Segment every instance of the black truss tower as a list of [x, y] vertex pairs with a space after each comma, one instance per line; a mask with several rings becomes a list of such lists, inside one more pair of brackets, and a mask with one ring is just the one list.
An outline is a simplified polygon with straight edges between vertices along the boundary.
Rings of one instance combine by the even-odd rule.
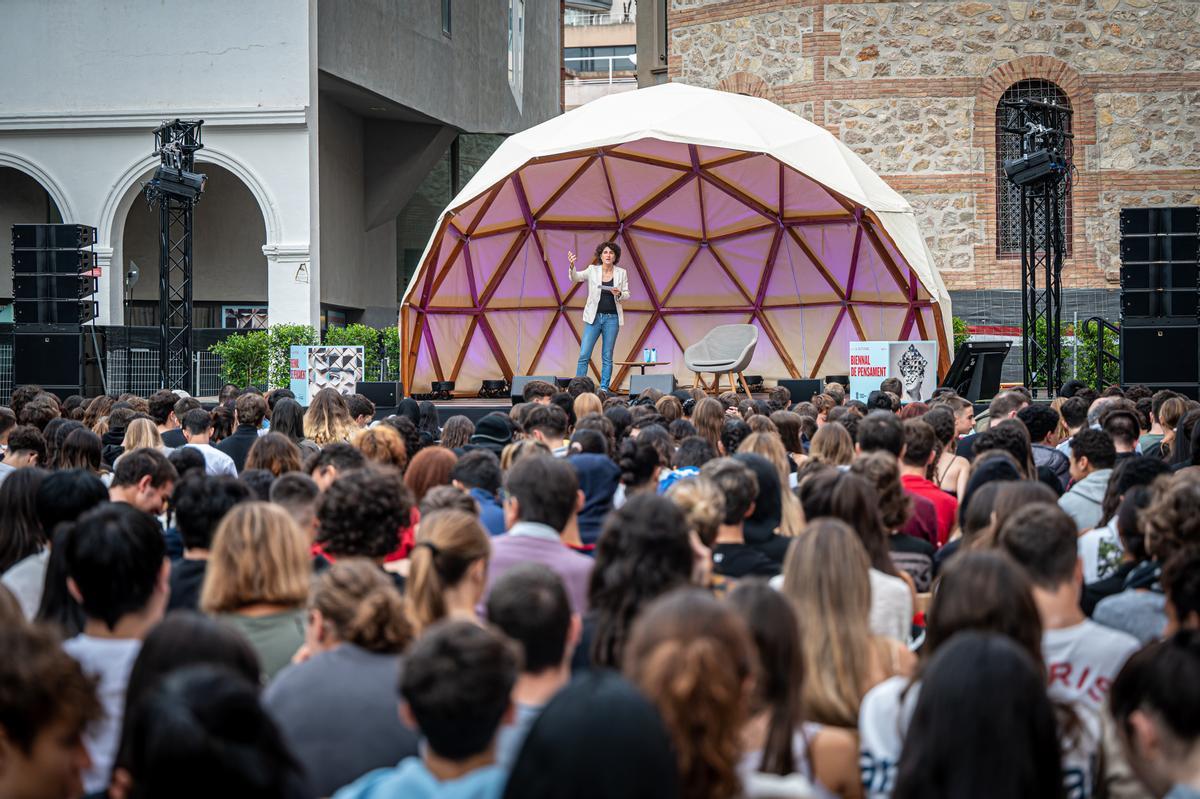
[[1069, 140], [1071, 110], [1051, 103], [1028, 99], [1001, 102], [1005, 112], [1003, 132], [1019, 138], [1022, 157], [1044, 151], [1053, 155], [1061, 166], [1035, 181], [1021, 185], [1020, 216], [1021, 229], [1023, 374], [1024, 383], [1036, 396], [1043, 391], [1046, 398], [1054, 396], [1062, 382], [1061, 323], [1061, 279], [1065, 249], [1065, 227], [1061, 209], [1069, 187], [1071, 171]]
[[[193, 324], [192, 261], [193, 210], [203, 188], [203, 176], [194, 174], [194, 153], [203, 147], [201, 136], [202, 120], [186, 121], [177, 120], [163, 123], [155, 132], [155, 155], [160, 156], [161, 164], [152, 180], [144, 187], [147, 201], [158, 207], [160, 221], [159, 244], [159, 310], [160, 344], [159, 360], [160, 382], [163, 388], [193, 390], [192, 379]], [[190, 177], [194, 182], [189, 186], [186, 180]]]

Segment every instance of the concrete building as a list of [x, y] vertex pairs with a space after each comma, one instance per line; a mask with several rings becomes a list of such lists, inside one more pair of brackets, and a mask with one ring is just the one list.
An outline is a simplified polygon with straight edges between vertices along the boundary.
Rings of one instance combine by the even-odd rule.
[[565, 3], [563, 36], [564, 60], [564, 110], [570, 110], [592, 100], [610, 94], [636, 90], [638, 86], [636, 67], [636, 25], [637, 7], [636, 0], [569, 0]]
[[[408, 264], [424, 246], [437, 213], [504, 136], [560, 113], [561, 11], [558, 4], [519, 0], [266, 0], [250, 3], [216, 0], [204, 3], [92, 0], [10, 0], [0, 8], [0, 230], [16, 222], [70, 221], [98, 227], [100, 324], [155, 324], [157, 288], [157, 217], [140, 197], [140, 186], [154, 171], [152, 128], [174, 117], [205, 119], [198, 169], [208, 175], [208, 186], [195, 215], [195, 324], [201, 328], [261, 322], [394, 324]], [[0, 304], [11, 298], [10, 255], [0, 248]], [[142, 270], [127, 310], [121, 279], [133, 261]]]
[[833, 131], [913, 204], [958, 314], [979, 328], [1020, 323], [1019, 208], [999, 169], [1006, 143], [997, 131], [997, 106], [1004, 97], [1035, 96], [1069, 104], [1073, 112], [1075, 177], [1064, 210], [1068, 213], [1064, 319], [1097, 314], [1116, 320], [1119, 267], [1119, 211], [1126, 207], [1200, 204], [1200, 4], [1187, 0], [1049, 0], [1037, 3], [983, 0], [905, 2], [776, 0], [731, 3], [708, 0], [643, 0], [638, 17], [638, 74], [641, 85], [667, 79], [765, 97]]

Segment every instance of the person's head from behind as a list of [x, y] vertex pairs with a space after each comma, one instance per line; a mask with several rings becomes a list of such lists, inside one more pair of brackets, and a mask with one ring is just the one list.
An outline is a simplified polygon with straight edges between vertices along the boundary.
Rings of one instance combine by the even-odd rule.
[[1112, 438], [1105, 431], [1085, 428], [1073, 435], [1070, 446], [1070, 473], [1073, 480], [1079, 481], [1096, 471], [1110, 469], [1115, 465], [1116, 451]]
[[1023, 648], [1005, 635], [967, 630], [956, 635], [933, 656], [925, 669], [910, 729], [922, 733], [906, 735], [893, 794], [896, 799], [967, 797], [1059, 797], [1063, 796], [1061, 755], [1053, 706], [1047, 696], [1044, 677], [1035, 659]]
[[134, 710], [128, 737], [128, 767], [132, 784], [130, 795], [135, 798], [167, 795], [189, 799], [219, 795], [273, 797], [304, 796], [305, 782], [302, 769], [290, 753], [278, 727], [259, 703], [258, 686], [231, 669], [210, 665], [187, 666], [170, 674], [153, 686]]
[[1123, 749], [1135, 774], [1154, 796], [1165, 795], [1175, 784], [1194, 784], [1196, 759], [1200, 754], [1200, 631], [1183, 630], [1132, 655], [1116, 677], [1109, 694], [1109, 705]]
[[291, 515], [298, 528], [310, 538], [315, 538], [317, 527], [317, 504], [321, 495], [316, 482], [309, 476], [300, 472], [289, 472], [281, 476], [272, 483], [269, 498], [270, 502], [282, 508]]
[[450, 615], [473, 614], [482, 597], [486, 581], [490, 542], [476, 515], [457, 510], [446, 510], [421, 519], [411, 560], [408, 584], [406, 590], [412, 624], [419, 631]]
[[1008, 390], [996, 395], [989, 404], [988, 413], [989, 413], [988, 422], [989, 426], [994, 426], [1005, 420], [1015, 418], [1019, 410], [1030, 403], [1024, 394], [1013, 390]]
[[557, 393], [557, 388], [553, 385], [545, 381], [537, 380], [532, 380], [525, 384], [523, 391], [523, 401], [526, 403], [535, 403], [541, 405], [549, 405], [553, 396]]
[[[90, 471], [82, 469], [68, 469], [53, 472], [45, 476], [37, 488], [36, 500], [37, 516], [46, 537], [51, 537], [60, 522], [75, 521], [82, 514], [108, 500], [108, 492], [100, 478]], [[0, 485], [0, 496], [4, 491]], [[14, 474], [10, 479], [16, 479]]]
[[931, 463], [935, 462], [939, 455], [939, 450], [937, 438], [932, 426], [922, 419], [918, 418], [913, 418], [903, 421], [902, 428], [905, 442], [901, 461], [904, 466], [911, 470], [919, 470], [924, 477], [924, 472]]
[[812, 439], [810, 446], [810, 457], [817, 462], [836, 466], [847, 465], [853, 460], [855, 453], [855, 444], [846, 428], [839, 424], [825, 424], [817, 430]]
[[345, 643], [370, 652], [386, 654], [398, 654], [412, 641], [413, 633], [403, 600], [390, 577], [374, 563], [364, 558], [348, 558], [336, 562], [313, 580], [308, 602], [308, 616], [306, 630], [306, 646], [311, 653], [326, 652]]
[[1188, 547], [1172, 556], [1163, 568], [1162, 583], [1166, 598], [1166, 608], [1167, 624], [1163, 634], [1168, 637], [1181, 629], [1200, 630], [1200, 548]]
[[375, 404], [368, 398], [360, 394], [346, 394], [345, 399], [349, 414], [357, 427], [365, 427], [371, 423], [375, 413]]
[[725, 496], [716, 483], [707, 477], [701, 475], [679, 480], [670, 486], [665, 495], [670, 500], [680, 509], [690, 534], [695, 536], [701, 546], [711, 549], [715, 542], [716, 537], [725, 515]]
[[650, 605], [635, 623], [624, 659], [624, 672], [656, 705], [674, 742], [683, 795], [705, 799], [737, 795], [741, 788], [737, 772], [741, 727], [745, 723], [756, 667], [754, 644], [744, 622], [735, 609], [699, 589], [683, 589], [666, 595]]
[[518, 675], [520, 656], [516, 646], [499, 634], [470, 622], [447, 620], [432, 627], [409, 648], [400, 680], [401, 716], [409, 725], [419, 729], [431, 753], [445, 760], [463, 762], [487, 753], [493, 749], [499, 725], [512, 717], [511, 691]]
[[300, 470], [300, 449], [288, 437], [278, 433], [268, 433], [258, 437], [249, 450], [245, 463], [244, 469], [265, 469], [276, 477], [288, 472]]
[[453, 485], [465, 491], [477, 489], [490, 496], [495, 496], [500, 488], [502, 477], [499, 464], [499, 460], [495, 454], [486, 450], [472, 450], [459, 457], [451, 470], [450, 477]]
[[255, 392], [241, 394], [235, 401], [235, 410], [237, 423], [241, 426], [246, 425], [257, 427], [261, 425], [268, 412], [267, 402], [262, 396]]
[[350, 444], [362, 454], [369, 462], [386, 466], [391, 466], [403, 472], [408, 465], [409, 459], [405, 440], [395, 428], [385, 424], [381, 424], [376, 426], [357, 430], [351, 435]]
[[197, 408], [187, 412], [181, 422], [182, 433], [187, 442], [193, 444], [208, 444], [213, 428], [212, 413], [201, 408]]
[[583, 504], [584, 500], [575, 470], [564, 460], [545, 455], [532, 455], [520, 459], [509, 469], [505, 479], [505, 487], [508, 497], [504, 504], [506, 528], [520, 521], [544, 524], [561, 533]]
[[750, 710], [752, 716], [766, 714], [767, 730], [760, 763], [754, 764], [758, 770], [765, 773], [788, 775], [796, 771], [793, 743], [794, 733], [802, 719], [802, 689], [804, 674], [798, 619], [791, 603], [784, 595], [763, 581], [741, 581], [728, 598], [729, 603], [741, 616], [753, 638], [760, 666]]
[[366, 557], [381, 562], [399, 547], [399, 531], [410, 524], [414, 501], [412, 493], [397, 470], [383, 467], [374, 467], [350, 472], [342, 476], [323, 493], [317, 508], [318, 530], [316, 541], [327, 551], [337, 557], [353, 556]]
[[723, 457], [707, 462], [700, 473], [714, 482], [723, 493], [725, 500], [725, 510], [722, 525], [733, 527], [741, 527], [748, 516], [753, 512], [755, 499], [758, 494], [758, 481], [754, 472], [742, 462], [730, 457]]
[[122, 442], [122, 447], [126, 453], [142, 448], [162, 449], [163, 445], [161, 435], [152, 419], [145, 417], [131, 419], [125, 429], [125, 433]]
[[708, 462], [716, 458], [718, 453], [707, 439], [696, 435], [692, 435], [683, 439], [680, 443], [673, 456], [672, 465], [674, 469], [693, 468], [701, 468]]
[[522, 672], [531, 675], [547, 674], [557, 670], [566, 675], [572, 653], [580, 635], [580, 618], [573, 613], [561, 578], [546, 566], [535, 563], [523, 563], [509, 570], [497, 580], [487, 600], [487, 619], [521, 647], [523, 653]]
[[1027, 405], [1018, 410], [1016, 418], [1026, 425], [1032, 444], [1049, 444], [1048, 437], [1056, 431], [1060, 423], [1060, 417], [1058, 411], [1048, 405]]
[[1069, 431], [1076, 431], [1083, 427], [1087, 424], [1088, 403], [1083, 397], [1071, 396], [1060, 406], [1059, 411], [1062, 416], [1064, 424]]
[[312, 399], [305, 413], [303, 423], [304, 435], [320, 446], [346, 440], [355, 427], [345, 399], [336, 389], [326, 387], [320, 390]]
[[[589, 670], [562, 689], [538, 716], [529, 731], [506, 784], [504, 799], [559, 799], [564, 796], [577, 796], [589, 799], [676, 799], [680, 796], [678, 768], [662, 718], [645, 696], [618, 673], [608, 670]], [[595, 752], [605, 752], [605, 757], [597, 757]]]
[[1108, 411], [1102, 416], [1101, 421], [1102, 428], [1111, 438], [1116, 451], [1122, 453], [1133, 452], [1141, 432], [1140, 424], [1135, 412], [1122, 408], [1116, 408]]
[[692, 574], [693, 558], [686, 520], [671, 500], [652, 494], [638, 494], [608, 516], [595, 550], [595, 562], [589, 584], [589, 603], [596, 620], [590, 655], [593, 665], [616, 668], [620, 666], [633, 623], [641, 610], [651, 601], [673, 589], [687, 584]]
[[1042, 502], [1027, 505], [1012, 513], [998, 530], [997, 541], [1000, 548], [1025, 570], [1036, 590], [1053, 594], [1065, 588], [1079, 590], [1083, 571], [1078, 556], [1077, 529], [1073, 520], [1058, 505]]
[[110, 488], [110, 496], [114, 502], [127, 503], [149, 514], [155, 515], [162, 514], [179, 475], [163, 453], [156, 449], [143, 448], [127, 452], [119, 459]]
[[0, 712], [0, 796], [27, 799], [71, 799], [83, 795], [82, 773], [92, 765], [83, 740], [84, 729], [104, 716], [95, 681], [86, 676], [76, 660], [64, 652], [56, 635], [48, 628], [17, 623], [0, 625]]
[[181, 480], [174, 489], [171, 503], [174, 513], [176, 528], [182, 538], [185, 549], [192, 550], [193, 556], [203, 554], [210, 548], [217, 526], [231, 508], [252, 498], [249, 489], [237, 479], [226, 476], [210, 476], [194, 473]]
[[891, 411], [873, 411], [858, 422], [856, 437], [856, 450], [861, 453], [865, 453], [881, 450], [888, 452], [897, 457], [901, 455], [904, 445], [904, 432], [903, 423]]
[[83, 514], [68, 530], [65, 539], [65, 556], [68, 591], [82, 608], [89, 624], [95, 623], [111, 634], [122, 635], [126, 629], [119, 629], [125, 621], [130, 633], [121, 637], [135, 637], [161, 618], [167, 601], [169, 565], [161, 529], [153, 517], [125, 503], [106, 503]]
[[17, 468], [42, 465], [46, 462], [47, 454], [46, 442], [40, 430], [30, 425], [21, 425], [14, 428], [8, 438], [8, 447], [4, 454], [3, 464]]
[[361, 451], [346, 442], [335, 442], [324, 446], [316, 456], [309, 458], [306, 462], [305, 469], [317, 484], [323, 493], [341, 476], [355, 470], [364, 468], [367, 464], [367, 459]]
[[308, 554], [308, 542], [285, 511], [263, 501], [240, 502], [227, 512], [219, 524], [213, 538], [199, 604], [203, 611], [210, 614], [233, 613], [249, 605], [264, 604], [292, 608], [300, 607], [307, 598], [311, 571]]

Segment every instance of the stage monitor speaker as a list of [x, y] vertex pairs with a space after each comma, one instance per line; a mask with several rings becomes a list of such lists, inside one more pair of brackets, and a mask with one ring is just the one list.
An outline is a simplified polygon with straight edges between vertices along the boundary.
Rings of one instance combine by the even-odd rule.
[[674, 374], [639, 374], [631, 376], [629, 391], [630, 395], [639, 395], [648, 389], [655, 389], [665, 394], [670, 394], [676, 390], [676, 382]]
[[958, 395], [973, 403], [992, 399], [999, 392], [1001, 372], [1004, 361], [1012, 345], [1011, 341], [969, 341], [960, 345], [942, 384], [953, 389]]
[[513, 376], [510, 392], [511, 401], [513, 405], [521, 404], [524, 400], [524, 388], [529, 382], [538, 381], [546, 382], [553, 386], [557, 386], [557, 376], [537, 375], [529, 376]]
[[77, 324], [74, 328], [65, 325], [55, 328], [34, 329], [17, 327], [13, 335], [12, 374], [14, 386], [33, 384], [39, 385], [64, 397], [59, 391], [65, 391], [69, 394], [80, 393], [83, 385], [82, 375], [84, 355], [82, 331]]
[[1120, 353], [1121, 383], [1125, 385], [1134, 384], [1158, 385], [1167, 384], [1195, 385], [1200, 382], [1200, 328], [1195, 324], [1183, 325], [1140, 324], [1127, 321], [1120, 328]]
[[398, 405], [398, 401], [403, 395], [403, 387], [397, 382], [387, 381], [389, 382], [360, 382], [356, 384], [355, 393], [362, 395], [373, 402], [377, 408], [394, 408]]
[[94, 252], [87, 250], [13, 250], [12, 255], [13, 272], [17, 274], [29, 273], [46, 274], [77, 274], [94, 269], [96, 265]]
[[842, 385], [847, 391], [849, 390], [850, 380], [849, 375], [826, 375], [824, 379], [824, 383], [836, 382]]
[[818, 379], [779, 379], [778, 386], [789, 389], [792, 404], [803, 402], [810, 402], [814, 396], [822, 393], [824, 384]]
[[96, 243], [96, 228], [90, 226], [75, 224], [13, 224], [12, 229], [12, 249], [59, 249], [74, 250], [91, 246]]

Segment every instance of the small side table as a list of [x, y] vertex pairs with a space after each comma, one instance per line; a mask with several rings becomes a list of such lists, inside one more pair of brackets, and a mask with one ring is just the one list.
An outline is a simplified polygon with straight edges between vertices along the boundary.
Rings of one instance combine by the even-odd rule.
[[671, 362], [667, 361], [615, 361], [614, 365], [640, 369], [640, 374], [644, 375], [646, 367], [663, 366], [669, 366]]

